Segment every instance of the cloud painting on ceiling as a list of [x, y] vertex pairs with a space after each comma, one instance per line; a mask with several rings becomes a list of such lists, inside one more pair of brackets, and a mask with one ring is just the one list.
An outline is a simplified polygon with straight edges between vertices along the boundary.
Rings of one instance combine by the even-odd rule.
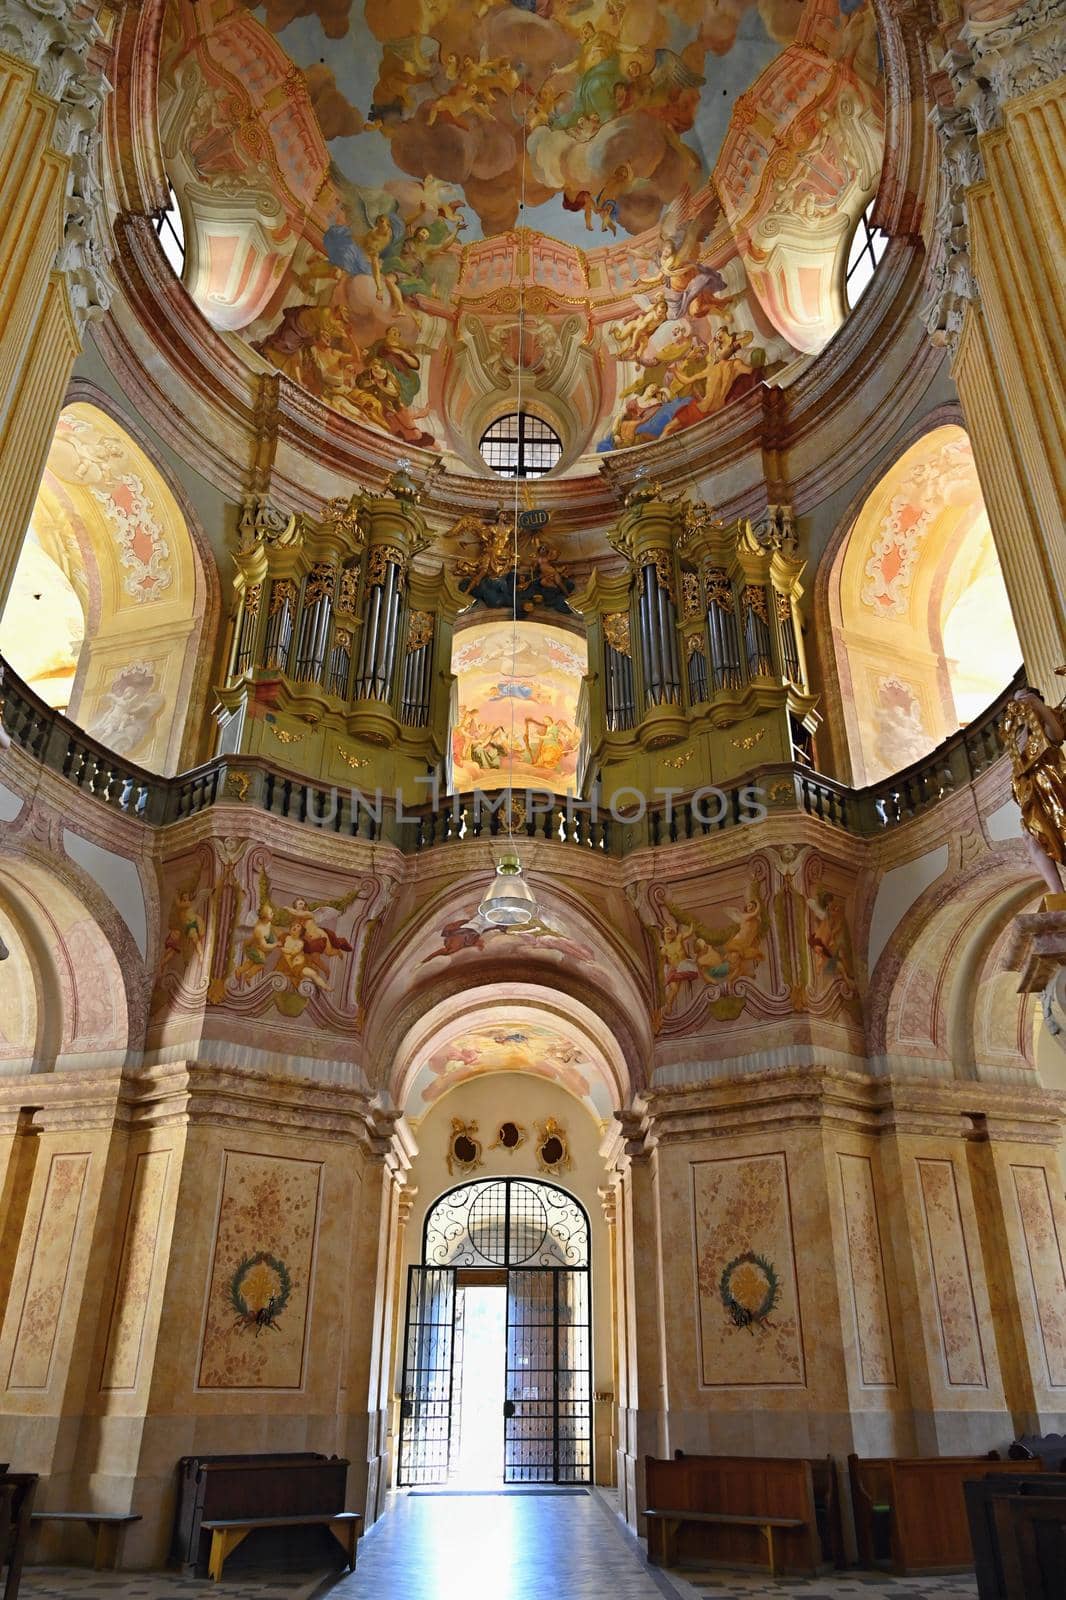
[[[551, 400], [576, 453], [634, 446], [701, 421], [788, 362], [825, 344], [845, 314], [838, 267], [855, 219], [877, 185], [883, 141], [879, 46], [870, 0], [386, 0], [273, 0], [251, 9], [223, 0], [174, 0], [162, 76], [164, 146], [187, 226], [186, 286], [210, 320], [333, 409], [411, 444], [451, 447], [470, 461], [472, 444], [447, 421], [511, 393], [520, 366]], [[515, 284], [528, 289], [530, 323], [521, 353], [507, 361]]]
[[585, 1104], [600, 1121], [608, 1120], [612, 1113], [612, 1099], [602, 1063], [594, 1059], [589, 1047], [554, 1026], [526, 1021], [520, 1014], [510, 1018], [504, 1010], [494, 1025], [465, 1031], [451, 1041], [436, 1046], [411, 1081], [406, 1101], [409, 1116], [418, 1119], [443, 1095], [459, 1084], [495, 1072], [527, 1072], [560, 1085]]

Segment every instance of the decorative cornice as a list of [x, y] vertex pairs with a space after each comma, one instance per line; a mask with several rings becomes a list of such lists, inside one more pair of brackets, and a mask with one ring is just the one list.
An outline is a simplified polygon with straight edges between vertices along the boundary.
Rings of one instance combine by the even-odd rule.
[[956, 101], [971, 110], [979, 133], [990, 132], [1002, 125], [1005, 107], [1011, 102], [1045, 87], [1066, 75], [1066, 6], [1062, 0], [1029, 0], [1007, 18], [989, 27], [970, 21], [963, 26], [944, 64], [955, 88]]
[[0, 20], [0, 49], [35, 69], [38, 93], [59, 104], [51, 143], [69, 161], [63, 237], [54, 265], [66, 280], [73, 319], [80, 337], [87, 323], [108, 311], [115, 289], [103, 241], [108, 235], [100, 170], [103, 104], [112, 87], [91, 56], [102, 36], [95, 18], [76, 0], [6, 0]]

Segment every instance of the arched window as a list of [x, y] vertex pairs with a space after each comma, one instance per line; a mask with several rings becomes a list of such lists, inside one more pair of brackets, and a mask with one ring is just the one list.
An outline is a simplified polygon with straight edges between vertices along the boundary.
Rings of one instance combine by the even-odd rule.
[[589, 1232], [586, 1214], [578, 1201], [564, 1191], [538, 1180], [505, 1178], [476, 1181], [446, 1193], [428, 1213], [425, 1224], [423, 1258], [425, 1265], [471, 1268], [587, 1268], [589, 1264]]
[[888, 470], [867, 497], [834, 566], [829, 587], [836, 661], [854, 783], [875, 783], [919, 761], [961, 726], [980, 716], [1008, 686], [1021, 663], [1021, 652], [967, 433], [959, 426], [935, 427], [910, 447]]
[[175, 772], [180, 766], [190, 692], [200, 670], [208, 581], [186, 519], [165, 479], [135, 439], [116, 420], [88, 402], [75, 401], [61, 412], [7, 601], [0, 617], [0, 654], [32, 690], [116, 754], [152, 771]]
[[153, 218], [153, 226], [167, 259], [178, 278], [183, 276], [186, 252], [183, 221], [173, 188], [169, 187], [169, 204], [156, 213]]
[[877, 267], [883, 257], [890, 238], [881, 229], [872, 227], [870, 221], [874, 206], [873, 200], [859, 218], [852, 236], [845, 273], [846, 300], [849, 310], [853, 310], [871, 282]]
[[541, 419], [525, 411], [517, 411], [497, 419], [484, 433], [480, 442], [480, 451], [487, 465], [500, 476], [511, 478], [531, 478], [546, 475], [558, 464], [562, 454], [562, 444], [554, 430]]

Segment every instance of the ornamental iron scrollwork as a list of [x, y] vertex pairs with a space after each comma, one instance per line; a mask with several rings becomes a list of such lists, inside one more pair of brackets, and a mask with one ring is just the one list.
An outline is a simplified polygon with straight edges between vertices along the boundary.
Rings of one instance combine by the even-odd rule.
[[454, 1190], [442, 1197], [428, 1214], [425, 1225], [423, 1262], [428, 1266], [533, 1268], [544, 1267], [588, 1268], [589, 1262], [589, 1235], [587, 1218], [581, 1205], [566, 1192], [534, 1179], [505, 1178], [479, 1180]]

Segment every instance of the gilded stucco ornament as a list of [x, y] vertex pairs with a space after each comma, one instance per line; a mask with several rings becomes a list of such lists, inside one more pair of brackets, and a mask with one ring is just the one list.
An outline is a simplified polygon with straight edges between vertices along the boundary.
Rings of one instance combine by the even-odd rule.
[[1012, 792], [1021, 812], [1031, 859], [1053, 895], [1062, 895], [1064, 887], [1060, 871], [1066, 863], [1066, 718], [1061, 707], [1049, 707], [1035, 690], [1020, 689], [1010, 701], [1003, 721], [1003, 736], [1012, 765]]
[[89, 58], [93, 46], [102, 36], [95, 18], [68, 0], [7, 0], [0, 15], [0, 50], [36, 69], [38, 92], [60, 104], [52, 139], [54, 147], [69, 160], [63, 236], [54, 265], [66, 280], [71, 311], [79, 336], [88, 322], [107, 312], [115, 291], [104, 244], [107, 228], [100, 171], [102, 106], [112, 86]]

